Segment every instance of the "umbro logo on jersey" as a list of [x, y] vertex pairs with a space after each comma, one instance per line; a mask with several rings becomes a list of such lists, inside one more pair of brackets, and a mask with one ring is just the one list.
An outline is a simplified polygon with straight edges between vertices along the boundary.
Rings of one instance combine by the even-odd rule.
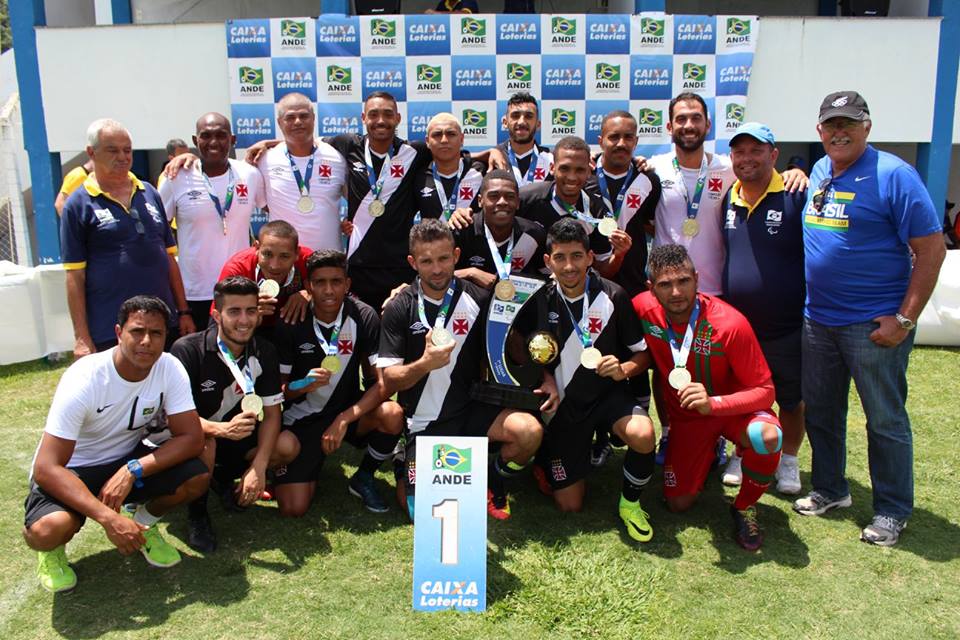
[[286, 174], [289, 170], [289, 168], [281, 166], [277, 166], [270, 169], [270, 174], [275, 177], [280, 177]]
[[482, 256], [475, 256], [477, 255], [469, 257], [469, 262], [472, 267], [476, 267], [478, 268], [484, 266], [486, 262], [485, 258]]
[[417, 335], [426, 333], [427, 329], [420, 321], [416, 321], [415, 323], [410, 326], [410, 330], [413, 335]]
[[663, 179], [665, 180], [661, 180], [661, 187], [664, 188], [672, 188], [675, 184], [673, 180], [667, 179]]
[[201, 392], [205, 392], [214, 391], [216, 387], [216, 381], [208, 379], [200, 384]]
[[559, 314], [556, 312], [552, 311], [548, 313], [548, 323], [553, 324], [557, 324], [559, 321]]
[[192, 201], [198, 200], [202, 198], [207, 194], [198, 190], [189, 190], [185, 195]]
[[421, 195], [424, 197], [429, 197], [433, 194], [434, 190], [432, 187], [424, 187], [421, 191]]
[[363, 162], [355, 161], [352, 166], [353, 170], [362, 173], [366, 173], [366, 166]]
[[307, 342], [309, 343], [304, 343], [298, 346], [301, 353], [313, 353], [315, 348], [315, 344]]

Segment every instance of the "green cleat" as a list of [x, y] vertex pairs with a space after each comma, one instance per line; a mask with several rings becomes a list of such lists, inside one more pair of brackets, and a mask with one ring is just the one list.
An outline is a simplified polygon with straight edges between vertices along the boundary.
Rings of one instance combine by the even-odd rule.
[[627, 500], [621, 495], [619, 503], [619, 514], [625, 525], [629, 536], [633, 539], [639, 542], [649, 542], [652, 538], [653, 532], [648, 520], [648, 515], [640, 506], [639, 501], [632, 502]]
[[[181, 562], [181, 556], [177, 549], [164, 540], [156, 524], [143, 531], [146, 544], [139, 549], [141, 553], [150, 565], [161, 568], [171, 567]], [[125, 507], [121, 510], [121, 514], [132, 519], [134, 512]]]
[[69, 591], [76, 587], [77, 577], [74, 571], [68, 564], [65, 553], [65, 546], [62, 545], [48, 552], [38, 551], [38, 564], [37, 575], [42, 587], [48, 591], [54, 593]]

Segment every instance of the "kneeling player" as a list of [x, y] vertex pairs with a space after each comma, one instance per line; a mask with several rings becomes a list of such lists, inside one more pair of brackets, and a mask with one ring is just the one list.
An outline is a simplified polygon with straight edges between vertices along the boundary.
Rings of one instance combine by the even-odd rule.
[[[255, 335], [258, 322], [258, 285], [244, 276], [230, 276], [215, 284], [212, 317], [215, 323], [203, 331], [179, 338], [170, 352], [181, 361], [188, 373], [192, 392], [206, 440], [203, 459], [212, 471], [227, 510], [242, 510], [260, 498], [265, 486], [267, 469], [287, 463], [297, 454], [297, 442], [291, 437], [280, 433], [280, 407], [282, 400], [276, 348], [268, 341]], [[210, 522], [205, 495], [188, 506], [188, 544], [196, 550], [207, 553], [216, 550], [216, 539]], [[233, 482], [237, 478], [242, 479], [235, 488]], [[162, 442], [163, 435], [151, 438]]]
[[[414, 512], [413, 490], [415, 482], [415, 435], [484, 436], [501, 445], [499, 454], [490, 456], [488, 496], [488, 514], [499, 519], [509, 518], [510, 510], [503, 479], [518, 474], [530, 460], [541, 442], [542, 426], [532, 414], [473, 401], [469, 394], [472, 383], [480, 379], [485, 363], [484, 328], [489, 291], [453, 275], [459, 254], [450, 228], [440, 220], [428, 219], [414, 226], [410, 233], [408, 261], [417, 272], [419, 278], [388, 303], [384, 313], [378, 363], [389, 389], [399, 391], [399, 399], [407, 419], [407, 505], [412, 520]], [[552, 409], [557, 399], [543, 386], [540, 391], [548, 396], [545, 405]]]
[[585, 477], [590, 468], [591, 444], [595, 430], [612, 433], [629, 447], [624, 459], [622, 492], [619, 505], [619, 513], [631, 538], [644, 543], [652, 538], [652, 529], [639, 502], [641, 492], [652, 476], [654, 465], [654, 429], [649, 417], [633, 396], [626, 379], [646, 370], [643, 337], [632, 313], [629, 298], [620, 286], [601, 277], [591, 268], [593, 257], [586, 231], [577, 220], [565, 218], [553, 224], [548, 232], [545, 262], [555, 278], [545, 298], [548, 331], [559, 338], [560, 354], [553, 373], [561, 401], [555, 414], [549, 416], [544, 451], [555, 504], [563, 511], [581, 511], [585, 492]]
[[769, 370], [754, 333], [746, 319], [731, 306], [712, 296], [697, 292], [697, 273], [685, 247], [665, 244], [652, 250], [649, 262], [650, 290], [635, 297], [632, 304], [643, 325], [647, 346], [660, 377], [670, 385], [662, 389], [670, 421], [670, 441], [664, 465], [664, 494], [671, 511], [683, 511], [691, 507], [702, 487], [714, 458], [715, 443], [720, 435], [737, 444], [738, 455], [742, 455], [743, 482], [731, 508], [736, 542], [748, 551], [758, 550], [763, 540], [754, 505], [768, 487], [779, 462], [782, 437], [779, 423], [772, 411], [774, 388]]
[[[300, 455], [276, 475], [277, 499], [282, 516], [300, 517], [306, 512], [314, 496], [318, 474], [326, 456], [336, 451], [344, 440], [358, 447], [365, 446], [367, 451], [349, 484], [350, 493], [360, 498], [367, 509], [379, 513], [389, 509], [374, 487], [374, 473], [393, 451], [403, 427], [403, 412], [396, 402], [389, 401], [380, 373], [375, 367], [380, 337], [380, 319], [371, 307], [347, 294], [350, 287], [346, 255], [338, 251], [322, 250], [313, 253], [306, 262], [307, 280], [312, 297], [311, 312], [305, 320], [282, 328], [277, 334], [281, 373], [288, 403], [283, 418], [285, 433], [295, 435], [300, 444]], [[359, 386], [362, 371], [365, 391]]]

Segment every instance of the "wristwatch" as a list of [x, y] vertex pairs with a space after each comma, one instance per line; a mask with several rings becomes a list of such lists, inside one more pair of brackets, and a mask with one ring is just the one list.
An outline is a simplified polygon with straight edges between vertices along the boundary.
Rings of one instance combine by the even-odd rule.
[[905, 330], [910, 331], [916, 328], [916, 323], [905, 316], [898, 312], [894, 315], [901, 328]]
[[134, 485], [137, 489], [143, 487], [143, 470], [140, 462], [136, 459], [132, 459], [127, 462], [126, 466], [128, 470], [134, 478]]

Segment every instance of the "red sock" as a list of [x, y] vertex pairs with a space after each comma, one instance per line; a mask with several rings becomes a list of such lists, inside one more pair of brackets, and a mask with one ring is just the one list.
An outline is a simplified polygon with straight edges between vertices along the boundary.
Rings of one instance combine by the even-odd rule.
[[740, 490], [733, 504], [736, 509], [743, 510], [755, 504], [769, 487], [779, 463], [781, 455], [780, 451], [769, 454], [760, 454], [749, 448], [744, 448], [742, 454], [742, 481]]

